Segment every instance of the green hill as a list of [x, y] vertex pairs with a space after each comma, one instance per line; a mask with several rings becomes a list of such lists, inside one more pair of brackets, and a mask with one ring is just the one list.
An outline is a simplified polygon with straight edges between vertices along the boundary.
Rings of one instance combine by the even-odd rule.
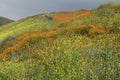
[[43, 28], [47, 28], [48, 29], [54, 26], [55, 22], [55, 21], [52, 20], [45, 17], [44, 14], [42, 16], [41, 14], [39, 15], [34, 16], [19, 20], [7, 25], [0, 27], [0, 35], [1, 33], [0, 37], [0, 41], [4, 40], [5, 39], [10, 36], [17, 36], [17, 34], [31, 30]]
[[41, 14], [33, 16], [28, 17], [0, 27], [0, 79], [4, 80], [8, 79], [9, 80], [61, 80], [119, 80], [120, 78], [120, 63], [119, 65], [120, 57], [120, 4], [104, 4], [99, 7], [99, 8], [91, 10], [86, 10], [84, 9], [76, 11], [62, 12], [57, 12], [45, 14]]

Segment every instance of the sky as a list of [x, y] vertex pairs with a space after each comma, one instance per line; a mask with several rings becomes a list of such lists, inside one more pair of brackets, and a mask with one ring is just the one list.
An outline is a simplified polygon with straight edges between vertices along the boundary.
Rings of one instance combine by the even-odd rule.
[[80, 9], [92, 9], [97, 8], [100, 4], [105, 3], [111, 1], [109, 0], [0, 0], [0, 16], [6, 17], [10, 19], [17, 20], [25, 17], [34, 15], [44, 13], [54, 12], [63, 11], [77, 10]]

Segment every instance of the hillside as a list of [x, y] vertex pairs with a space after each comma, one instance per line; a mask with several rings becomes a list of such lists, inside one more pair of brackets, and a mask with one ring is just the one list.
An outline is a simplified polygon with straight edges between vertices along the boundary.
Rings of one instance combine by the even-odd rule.
[[23, 32], [30, 31], [36, 29], [43, 28], [41, 27], [49, 29], [50, 27], [51, 29], [52, 24], [54, 27], [55, 22], [52, 20], [48, 19], [45, 17], [43, 16], [45, 15], [40, 15], [42, 14], [36, 16], [32, 16], [21, 20], [19, 20], [10, 24], [3, 26], [0, 28], [0, 35], [1, 33], [0, 38], [0, 42], [10, 36], [18, 36], [16, 35]]
[[0, 17], [0, 26], [8, 24], [12, 22], [14, 21], [4, 17]]
[[44, 14], [40, 14], [33, 16], [28, 17], [0, 27], [0, 71], [0, 77], [3, 80], [9, 79], [10, 80], [15, 80], [19, 79], [20, 80], [53, 80], [119, 80], [120, 78], [120, 66], [119, 62], [120, 60], [120, 4], [104, 4], [99, 7], [99, 8], [91, 10], [86, 10], [84, 9], [75, 11], [63, 12], [57, 12]]

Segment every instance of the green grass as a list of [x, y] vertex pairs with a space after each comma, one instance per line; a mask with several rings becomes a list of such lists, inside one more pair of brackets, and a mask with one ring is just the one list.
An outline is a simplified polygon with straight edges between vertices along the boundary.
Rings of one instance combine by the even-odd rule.
[[[7, 58], [0, 58], [0, 79], [3, 80], [120, 80], [120, 18], [119, 7], [120, 6], [116, 5], [112, 6], [99, 7], [98, 9], [92, 10], [91, 9], [92, 15], [88, 16], [84, 18], [75, 18], [72, 20], [66, 23], [58, 23], [56, 21], [50, 20], [41, 15], [34, 16], [23, 19], [7, 25], [0, 27], [0, 40], [4, 42], [2, 46], [0, 48], [0, 52], [1, 54], [5, 52], [7, 47], [15, 49], [14, 48], [15, 45], [20, 45], [20, 48], [17, 50], [11, 50], [10, 52], [6, 53], [8, 55]], [[85, 31], [86, 29], [81, 30], [78, 28], [74, 28], [74, 26], [82, 26], [80, 25], [84, 25], [84, 26], [92, 29], [94, 27], [99, 27], [95, 25], [100, 25], [106, 32], [102, 34], [97, 34], [97, 32], [93, 34], [90, 34], [90, 30]], [[108, 27], [113, 27], [113, 31], [109, 32], [106, 31], [110, 28]], [[30, 34], [27, 36], [32, 36], [27, 39], [23, 34]], [[22, 36], [22, 40], [20, 41], [18, 36]], [[18, 43], [20, 42], [25, 39], [26, 39], [22, 44]], [[35, 36], [41, 34], [41, 36], [33, 37], [33, 33]], [[10, 39], [10, 37], [14, 37], [15, 36], [15, 40]], [[52, 14], [51, 12], [50, 16], [52, 16], [57, 13]], [[106, 14], [105, 10], [108, 10], [107, 14]], [[98, 31], [100, 29], [94, 28]], [[55, 35], [50, 33], [54, 33], [55, 30]], [[33, 31], [35, 30], [39, 31], [37, 32]], [[48, 35], [50, 36], [44, 36], [46, 35], [44, 34]], [[57, 27], [56, 26], [57, 23]]]
[[47, 18], [41, 15], [36, 15], [38, 16], [34, 16], [26, 18], [25, 19], [19, 20], [10, 24], [0, 27], [0, 41], [4, 40], [5, 39], [10, 36], [16, 36], [21, 33], [34, 30], [37, 29], [45, 28], [48, 29], [52, 29], [50, 28], [54, 27], [55, 23], [55, 21], [47, 19]]
[[[54, 43], [50, 43], [44, 40], [42, 40], [40, 39], [39, 41], [41, 44], [32, 45], [32, 41], [25, 43], [29, 45], [30, 46], [26, 46], [26, 52], [24, 50], [17, 53], [28, 52], [27, 53], [25, 57], [25, 55], [15, 59], [11, 61], [4, 61], [0, 63], [0, 71], [6, 73], [3, 75], [7, 75], [9, 80], [14, 79], [19, 79], [32, 80], [36, 79], [47, 80], [45, 79], [54, 80], [99, 80], [103, 79], [112, 80], [119, 80], [120, 78], [120, 65], [119, 60], [120, 60], [119, 56], [120, 49], [119, 51], [120, 46], [114, 44], [119, 44], [119, 43], [116, 39], [119, 37], [115, 37], [114, 39], [114, 35], [109, 35], [101, 36], [101, 35], [93, 39], [91, 39], [81, 36], [76, 36], [68, 38], [69, 37], [60, 39], [62, 38], [61, 37], [57, 38]], [[34, 51], [37, 46], [43, 46], [42, 49], [37, 51], [34, 56], [31, 56], [32, 50], [33, 49]], [[111, 38], [112, 36], [112, 40]]]

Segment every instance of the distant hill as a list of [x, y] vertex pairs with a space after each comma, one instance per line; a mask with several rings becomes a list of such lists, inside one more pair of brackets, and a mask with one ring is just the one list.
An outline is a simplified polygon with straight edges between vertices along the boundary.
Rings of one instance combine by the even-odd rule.
[[11, 22], [15, 22], [14, 21], [4, 17], [0, 17], [0, 26], [11, 23]]

